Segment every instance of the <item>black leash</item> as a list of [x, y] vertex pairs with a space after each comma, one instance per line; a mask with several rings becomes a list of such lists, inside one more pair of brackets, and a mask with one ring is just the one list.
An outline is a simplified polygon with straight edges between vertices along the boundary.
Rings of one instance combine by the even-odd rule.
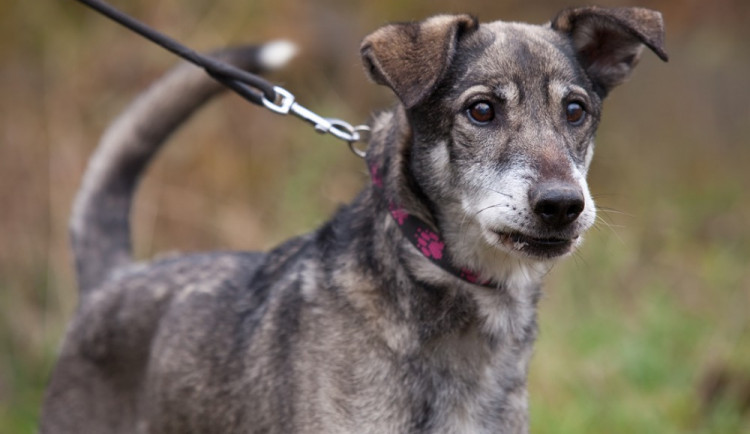
[[202, 68], [213, 78], [252, 103], [263, 106], [279, 114], [292, 114], [314, 125], [317, 132], [329, 133], [347, 142], [352, 151], [360, 157], [364, 157], [364, 152], [353, 144], [364, 140], [363, 135], [369, 132], [369, 127], [365, 125], [355, 126], [338, 119], [322, 117], [295, 102], [295, 96], [285, 89], [270, 83], [261, 77], [207, 56], [202, 55], [120, 11], [103, 1], [97, 0], [77, 0], [118, 23], [184, 59]]

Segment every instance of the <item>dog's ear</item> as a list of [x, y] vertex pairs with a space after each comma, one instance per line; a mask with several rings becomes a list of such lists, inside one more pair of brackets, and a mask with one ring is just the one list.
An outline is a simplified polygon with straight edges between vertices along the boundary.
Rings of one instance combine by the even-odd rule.
[[597, 92], [604, 98], [613, 87], [624, 82], [638, 62], [643, 46], [646, 45], [664, 61], [669, 60], [664, 48], [664, 24], [661, 13], [643, 8], [601, 8], [594, 6], [562, 10], [551, 22], [551, 28], [567, 35], [571, 40], [577, 52], [579, 60], [594, 84]]
[[454, 56], [459, 38], [463, 35], [476, 29], [478, 25], [476, 18], [468, 15], [439, 15], [420, 22], [392, 24], [382, 27], [365, 38], [360, 50], [365, 68], [373, 81], [391, 88], [407, 108], [413, 107], [431, 93], [448, 68]]

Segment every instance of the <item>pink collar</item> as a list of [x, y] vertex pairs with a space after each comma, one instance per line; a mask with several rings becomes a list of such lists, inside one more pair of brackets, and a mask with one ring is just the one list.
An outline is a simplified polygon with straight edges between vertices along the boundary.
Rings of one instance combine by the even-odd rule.
[[[480, 280], [479, 273], [464, 267], [456, 267], [447, 252], [445, 243], [440, 234], [432, 230], [428, 224], [418, 217], [410, 213], [396, 202], [389, 200], [388, 205], [390, 213], [406, 238], [429, 260], [444, 270], [461, 279], [472, 284], [490, 287], [500, 287], [497, 283], [490, 280]], [[376, 164], [370, 164], [371, 179], [375, 187], [382, 191], [384, 187], [382, 172]]]

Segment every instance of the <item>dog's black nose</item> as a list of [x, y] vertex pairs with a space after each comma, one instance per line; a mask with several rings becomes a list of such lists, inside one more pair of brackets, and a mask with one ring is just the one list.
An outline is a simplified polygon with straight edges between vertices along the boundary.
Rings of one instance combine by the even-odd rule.
[[541, 183], [530, 190], [529, 195], [530, 204], [533, 211], [546, 225], [556, 229], [560, 229], [575, 221], [584, 209], [584, 198], [581, 189], [577, 186], [565, 183], [553, 182], [551, 183]]

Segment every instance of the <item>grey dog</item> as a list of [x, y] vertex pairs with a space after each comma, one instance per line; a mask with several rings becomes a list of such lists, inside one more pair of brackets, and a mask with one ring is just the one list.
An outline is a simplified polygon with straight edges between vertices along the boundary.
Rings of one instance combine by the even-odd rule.
[[[399, 104], [372, 119], [366, 161], [372, 179], [360, 194], [317, 230], [289, 241], [267, 253], [251, 252], [194, 254], [139, 263], [131, 261], [128, 217], [132, 196], [142, 171], [167, 136], [220, 87], [191, 66], [178, 67], [137, 100], [106, 133], [89, 166], [74, 207], [71, 227], [81, 298], [47, 391], [41, 424], [43, 433], [522, 433], [528, 430], [526, 375], [537, 331], [536, 312], [542, 278], [556, 260], [573, 252], [595, 220], [595, 208], [585, 180], [594, 149], [593, 139], [606, 95], [629, 76], [645, 45], [666, 61], [662, 15], [648, 9], [583, 7], [563, 10], [545, 25], [496, 22], [481, 24], [469, 15], [440, 15], [422, 21], [386, 25], [365, 38], [360, 51], [369, 77], [395, 91]], [[225, 51], [222, 58], [255, 72], [268, 68], [275, 45]]]

